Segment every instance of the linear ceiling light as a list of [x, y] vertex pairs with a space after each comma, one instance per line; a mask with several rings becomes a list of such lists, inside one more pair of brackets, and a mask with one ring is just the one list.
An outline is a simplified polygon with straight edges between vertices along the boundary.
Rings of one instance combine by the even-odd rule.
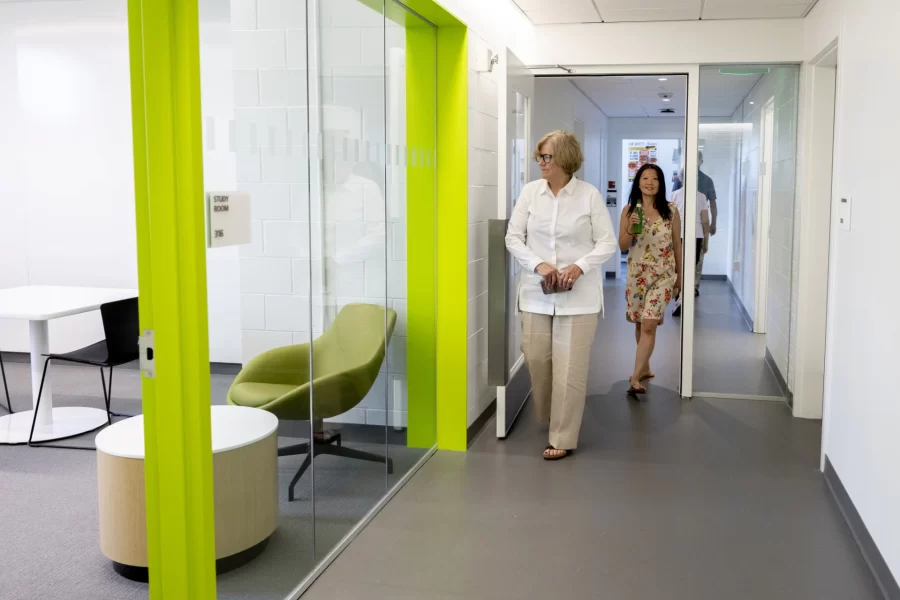
[[731, 67], [727, 68], [720, 68], [719, 73], [723, 75], [737, 75], [741, 76], [752, 75], [760, 75], [769, 74], [772, 70], [769, 68], [748, 68]]

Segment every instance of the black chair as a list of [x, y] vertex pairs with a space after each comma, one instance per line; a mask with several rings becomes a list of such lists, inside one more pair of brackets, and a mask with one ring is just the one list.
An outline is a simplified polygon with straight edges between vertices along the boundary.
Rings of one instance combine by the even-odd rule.
[[[110, 407], [112, 387], [113, 368], [139, 359], [139, 321], [138, 298], [130, 298], [101, 305], [100, 309], [105, 336], [105, 340], [75, 351], [63, 354], [47, 354], [46, 358], [28, 444], [33, 445], [32, 441], [36, 420], [48, 367], [51, 360], [75, 363], [99, 367], [101, 375], [105, 405], [108, 419], [108, 424], [112, 424], [112, 416], [130, 416], [112, 412]], [[109, 384], [108, 389], [103, 368], [109, 367]]]
[[11, 405], [10, 395], [8, 389], [4, 366], [2, 356], [0, 353], [0, 375], [2, 375], [3, 386], [6, 395], [7, 403], [7, 407], [10, 414], [14, 413], [13, 412]]

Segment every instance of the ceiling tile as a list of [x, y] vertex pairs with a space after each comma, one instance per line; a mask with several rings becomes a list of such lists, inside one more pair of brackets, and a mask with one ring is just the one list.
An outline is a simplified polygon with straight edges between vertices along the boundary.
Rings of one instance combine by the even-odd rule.
[[602, 15], [604, 22], [636, 22], [669, 21], [698, 20], [700, 17], [700, 9], [687, 9], [666, 8], [662, 9], [646, 9], [608, 10], [602, 11]]
[[726, 19], [756, 19], [779, 18], [800, 18], [806, 14], [812, 2], [801, 0], [787, 0], [783, 1], [773, 0], [756, 1], [738, 0], [707, 0], [704, 6], [702, 17], [709, 20]]
[[702, 8], [702, 0], [595, 0], [602, 19], [607, 22], [688, 20], [699, 19]]
[[[660, 82], [658, 76], [632, 76], [628, 77], [601, 77], [591, 78], [585, 77], [571, 79], [581, 91], [610, 118], [642, 117], [657, 117], [662, 116], [659, 111], [664, 108], [672, 108], [676, 110], [675, 114], [666, 116], [684, 116], [686, 81], [684, 77], [670, 76], [666, 82]], [[663, 102], [659, 94], [664, 92], [671, 93], [673, 97], [670, 103]]]
[[549, 0], [537, 3], [532, 0], [518, 0], [518, 4], [534, 24], [592, 23], [601, 21], [600, 17], [591, 0]]

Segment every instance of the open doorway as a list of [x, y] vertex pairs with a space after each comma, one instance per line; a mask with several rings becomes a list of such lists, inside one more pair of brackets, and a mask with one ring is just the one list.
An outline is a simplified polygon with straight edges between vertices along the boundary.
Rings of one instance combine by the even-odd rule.
[[[534, 124], [535, 140], [548, 132], [560, 129], [572, 131], [581, 143], [585, 158], [580, 177], [600, 190], [606, 202], [616, 234], [638, 171], [646, 163], [662, 168], [666, 198], [670, 200], [683, 165], [686, 135], [687, 79], [684, 75], [646, 74], [615, 76], [539, 76], [535, 79]], [[624, 398], [635, 363], [635, 324], [626, 319], [628, 303], [626, 297], [628, 252], [618, 251], [602, 268], [604, 316], [600, 321], [592, 348], [587, 387], [587, 396]], [[678, 398], [681, 384], [681, 321], [671, 315], [676, 302], [671, 297], [656, 333], [656, 344], [650, 363], [654, 377], [646, 382], [648, 397]], [[541, 173], [533, 163], [530, 180], [538, 179]]]

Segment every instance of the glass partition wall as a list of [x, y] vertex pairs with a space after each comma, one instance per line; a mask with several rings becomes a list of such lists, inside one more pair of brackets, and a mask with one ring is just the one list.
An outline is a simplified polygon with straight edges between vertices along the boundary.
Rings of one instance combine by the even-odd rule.
[[[218, 577], [218, 598], [286, 598], [435, 444], [435, 389], [416, 374], [424, 355], [415, 349], [434, 334], [433, 323], [421, 318], [423, 298], [417, 290], [435, 271], [423, 262], [418, 233], [434, 229], [436, 27], [395, 1], [310, 0], [291, 3], [231, 3], [218, 7], [216, 25], [201, 29], [207, 189], [239, 189], [251, 194], [251, 241], [234, 249], [211, 249], [210, 298], [229, 268], [239, 271], [240, 375], [213, 375], [213, 403], [249, 404], [278, 416], [278, 512], [269, 544], [253, 561]], [[248, 382], [255, 386], [250, 400], [235, 387]], [[216, 311], [210, 310], [210, 331], [216, 329]]]
[[[709, 200], [710, 233], [705, 242], [707, 250], [698, 266], [703, 278], [696, 280], [694, 363], [694, 395], [754, 397], [773, 400], [790, 399], [793, 319], [795, 309], [793, 275], [795, 266], [794, 231], [800, 220], [795, 210], [795, 184], [799, 67], [790, 65], [702, 66], [700, 73], [700, 109], [699, 144], [702, 155], [699, 189]], [[703, 237], [698, 206], [698, 236]]]

